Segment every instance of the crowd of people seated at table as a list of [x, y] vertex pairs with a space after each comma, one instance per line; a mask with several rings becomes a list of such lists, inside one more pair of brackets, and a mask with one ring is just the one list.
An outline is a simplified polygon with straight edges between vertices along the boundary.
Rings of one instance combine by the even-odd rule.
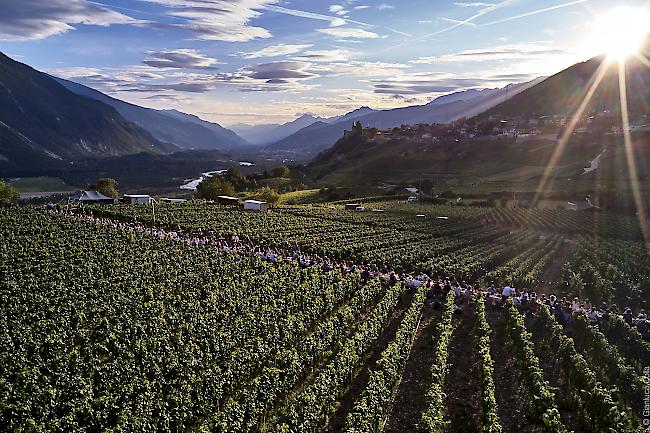
[[466, 282], [448, 278], [432, 278], [424, 273], [417, 275], [405, 272], [390, 265], [360, 264], [347, 260], [341, 260], [315, 254], [305, 254], [297, 245], [289, 248], [274, 248], [255, 245], [249, 238], [243, 239], [236, 234], [226, 235], [216, 232], [202, 232], [186, 233], [180, 227], [176, 230], [149, 227], [140, 223], [135, 219], [131, 222], [118, 221], [113, 219], [94, 216], [90, 213], [74, 215], [83, 220], [123, 230], [129, 230], [148, 236], [179, 242], [184, 242], [196, 246], [210, 246], [222, 251], [250, 255], [269, 262], [278, 262], [287, 261], [296, 263], [299, 267], [304, 268], [318, 265], [327, 271], [339, 270], [343, 274], [358, 272], [364, 282], [377, 277], [387, 285], [401, 281], [409, 288], [414, 290], [425, 284], [428, 288], [428, 299], [436, 306], [441, 306], [447, 293], [452, 289], [455, 294], [455, 313], [461, 313], [464, 305], [469, 304], [474, 293], [483, 293], [488, 308], [500, 309], [509, 298], [521, 313], [535, 313], [540, 304], [547, 305], [560, 323], [570, 324], [573, 314], [585, 314], [594, 325], [601, 320], [606, 320], [613, 314], [620, 315], [630, 327], [636, 328], [644, 338], [650, 341], [650, 322], [645, 311], [641, 309], [636, 316], [628, 306], [621, 313], [616, 305], [609, 305], [604, 302], [598, 306], [593, 305], [588, 301], [563, 297], [558, 299], [556, 295], [538, 294], [532, 290], [518, 290], [510, 284], [500, 288], [491, 283], [486, 289], [477, 283], [471, 285]]

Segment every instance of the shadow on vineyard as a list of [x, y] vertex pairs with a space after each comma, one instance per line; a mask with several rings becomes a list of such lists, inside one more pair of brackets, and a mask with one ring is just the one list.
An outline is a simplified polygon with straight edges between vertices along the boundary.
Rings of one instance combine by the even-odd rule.
[[434, 337], [436, 326], [439, 322], [442, 307], [430, 303], [425, 306], [418, 331], [415, 336], [415, 340], [398, 389], [395, 398], [392, 410], [385, 429], [386, 432], [418, 432], [417, 425], [420, 415], [425, 409], [427, 404], [426, 393], [431, 381], [431, 376], [429, 368], [434, 362], [434, 352], [432, 348], [435, 343]]
[[503, 430], [507, 432], [534, 432], [540, 426], [535, 426], [534, 421], [530, 420], [526, 407], [526, 392], [522, 384], [521, 371], [522, 366], [518, 365], [507, 336], [506, 321], [500, 311], [488, 311], [488, 320], [492, 330], [491, 353], [495, 364], [494, 379], [496, 384], [495, 389], [496, 398], [499, 403], [498, 410], [499, 418], [502, 422]]
[[404, 295], [400, 300], [390, 319], [391, 320], [375, 343], [370, 352], [366, 354], [365, 361], [349, 385], [346, 391], [338, 402], [338, 407], [334, 413], [329, 419], [326, 429], [327, 432], [336, 432], [341, 431], [344, 427], [346, 418], [353, 408], [355, 403], [360, 397], [361, 394], [368, 384], [370, 370], [376, 369], [376, 364], [379, 360], [381, 355], [393, 338], [399, 326], [404, 314], [412, 300], [412, 296]]
[[477, 343], [474, 332], [472, 330], [474, 320], [472, 308], [465, 307], [462, 313], [453, 318], [457, 322], [449, 348], [449, 372], [445, 386], [445, 391], [447, 408], [446, 419], [449, 423], [449, 431], [460, 433], [479, 432], [479, 424], [480, 408], [479, 403], [478, 364], [476, 353]]

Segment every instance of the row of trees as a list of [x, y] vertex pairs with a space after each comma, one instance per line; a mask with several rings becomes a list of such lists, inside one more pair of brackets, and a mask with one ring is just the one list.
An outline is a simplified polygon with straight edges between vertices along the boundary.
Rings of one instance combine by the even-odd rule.
[[285, 179], [289, 177], [290, 171], [288, 167], [284, 166], [280, 166], [269, 170], [265, 170], [261, 173], [257, 173], [245, 175], [235, 168], [231, 168], [221, 176], [213, 176], [204, 180], [198, 185], [197, 190], [196, 197], [209, 200], [216, 200], [218, 196], [225, 195], [232, 196], [239, 192], [247, 191], [251, 193], [249, 197], [275, 204], [279, 199], [280, 195], [277, 190], [269, 186], [259, 187], [259, 182], [268, 179]]
[[[222, 176], [214, 176], [201, 182], [197, 189], [196, 197], [211, 200], [216, 200], [218, 196], [223, 195], [233, 196], [239, 191], [251, 191], [250, 197], [271, 203], [276, 203], [280, 196], [276, 189], [268, 186], [259, 187], [258, 182], [267, 179], [286, 179], [290, 174], [290, 169], [284, 165], [260, 173], [244, 175], [235, 168], [231, 168]], [[97, 191], [106, 196], [113, 198], [119, 198], [118, 182], [112, 178], [100, 178], [95, 183], [88, 185], [88, 189]], [[6, 205], [19, 201], [19, 193], [12, 187], [0, 181], [0, 204]]]
[[[208, 200], [217, 200], [218, 197], [223, 195], [232, 196], [236, 193], [233, 185], [230, 181], [223, 177], [217, 176], [213, 176], [203, 181], [198, 185], [197, 190], [196, 197]], [[278, 193], [275, 189], [265, 186], [254, 192], [250, 197], [253, 198], [270, 203], [277, 203], [280, 197]]]

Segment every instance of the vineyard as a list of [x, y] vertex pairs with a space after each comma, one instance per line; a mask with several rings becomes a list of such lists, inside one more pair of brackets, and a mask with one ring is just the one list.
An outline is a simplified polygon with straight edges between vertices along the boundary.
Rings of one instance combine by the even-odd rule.
[[[578, 313], [567, 322], [559, 321], [544, 304], [534, 313], [524, 313], [510, 302], [497, 309], [480, 294], [461, 302], [451, 291], [436, 299], [425, 285], [412, 287], [314, 266], [303, 268], [289, 261], [269, 262], [258, 257], [171, 241], [34, 208], [0, 209], [0, 431], [10, 431], [373, 432], [644, 432], [644, 391], [649, 386], [650, 344], [618, 315], [595, 325]], [[641, 309], [650, 307], [650, 259], [634, 219], [550, 210], [488, 209], [379, 202], [371, 204], [385, 212], [345, 212], [339, 205], [283, 206], [270, 213], [256, 213], [199, 202], [180, 205], [138, 206], [115, 205], [85, 209], [96, 216], [193, 233], [235, 234], [253, 244], [278, 249], [296, 247], [309, 253], [378, 266], [389, 264], [406, 271], [524, 288]]]

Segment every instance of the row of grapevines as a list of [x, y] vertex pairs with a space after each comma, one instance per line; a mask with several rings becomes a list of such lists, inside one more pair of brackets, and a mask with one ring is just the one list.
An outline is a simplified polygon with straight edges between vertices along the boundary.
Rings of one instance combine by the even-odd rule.
[[588, 318], [583, 314], [575, 314], [573, 317], [573, 329], [575, 333], [574, 339], [589, 348], [590, 355], [591, 360], [605, 372], [606, 376], [610, 378], [612, 385], [616, 385], [623, 400], [627, 402], [634, 410], [637, 414], [643, 412], [643, 401], [639, 397], [644, 393], [644, 387], [648, 387], [648, 381], [646, 377], [640, 376], [636, 373], [634, 368], [626, 364], [624, 359], [620, 355], [617, 349], [611, 345], [601, 331], [595, 326], [590, 324]]
[[383, 432], [386, 418], [410, 353], [416, 331], [418, 327], [428, 288], [422, 284], [415, 295], [412, 304], [406, 313], [397, 331], [395, 338], [382, 353], [375, 370], [370, 372], [369, 382], [356, 403], [351, 413], [347, 416], [345, 431], [351, 433], [370, 432]]
[[273, 419], [261, 429], [265, 431], [296, 432], [313, 432], [321, 429], [327, 422], [328, 416], [335, 410], [339, 398], [345, 390], [347, 384], [355, 374], [362, 364], [364, 355], [373, 345], [383, 329], [404, 292], [404, 285], [396, 284], [388, 289], [387, 293], [370, 315], [353, 336], [347, 340], [339, 353], [330, 363], [325, 366], [312, 383], [306, 387]]
[[552, 232], [595, 234], [626, 239], [638, 239], [642, 236], [637, 218], [627, 217], [611, 213], [586, 213], [555, 209], [502, 208], [493, 210], [487, 217], [489, 221], [501, 225], [533, 228], [545, 231]]
[[495, 388], [493, 376], [494, 365], [490, 352], [490, 338], [491, 330], [486, 318], [484, 297], [479, 293], [474, 297], [476, 321], [475, 331], [478, 338], [478, 360], [479, 382], [481, 401], [481, 432], [486, 433], [498, 433], [502, 431], [497, 411], [497, 404], [495, 394]]
[[233, 396], [229, 398], [217, 413], [203, 424], [208, 430], [221, 432], [246, 432], [258, 430], [265, 418], [278, 404], [281, 399], [287, 397], [293, 388], [305, 379], [313, 369], [331, 354], [339, 350], [342, 343], [351, 333], [360, 316], [381, 290], [381, 286], [376, 279], [360, 288], [358, 292], [346, 305], [342, 306], [331, 317], [319, 324], [315, 330], [300, 342], [277, 353], [274, 360], [262, 369], [260, 373]]
[[437, 327], [435, 343], [435, 361], [431, 368], [432, 382], [427, 392], [427, 407], [421, 417], [418, 427], [423, 431], [429, 433], [442, 433], [447, 424], [444, 420], [444, 415], [446, 406], [444, 388], [447, 374], [449, 369], [448, 362], [448, 349], [454, 328], [452, 321], [454, 306], [454, 291], [450, 290], [447, 295], [445, 307], [441, 321]]
[[522, 285], [529, 286], [534, 283], [538, 282], [541, 276], [552, 256], [559, 246], [561, 241], [560, 236], [552, 236], [541, 240], [532, 246], [526, 251], [510, 260], [505, 264], [488, 273], [486, 277], [493, 281], [509, 282], [517, 286]]
[[264, 262], [259, 259], [176, 243], [29, 209], [0, 209], [0, 420], [0, 430], [95, 431], [186, 431], [218, 410], [224, 391], [232, 392], [236, 383], [245, 381], [281, 352], [300, 342], [313, 325], [361, 286], [359, 277], [323, 272], [317, 267], [302, 270], [293, 264]]
[[222, 360], [218, 365], [221, 367], [219, 381], [212, 384], [217, 400], [231, 394], [239, 388], [239, 384], [248, 378], [275, 353], [290, 345], [309, 330], [318, 320], [330, 313], [332, 309], [351, 296], [361, 285], [357, 275], [341, 282], [334, 282], [315, 274], [311, 278], [301, 283], [297, 289], [285, 297], [268, 297], [255, 299], [263, 306], [264, 314], [259, 315], [255, 321], [248, 316], [256, 310], [250, 309], [237, 315], [235, 326], [222, 332], [217, 332], [215, 336], [219, 345], [214, 354]]
[[633, 431], [628, 415], [618, 407], [610, 390], [604, 387], [597, 379], [595, 374], [591, 369], [586, 359], [575, 350], [574, 341], [563, 333], [563, 328], [555, 320], [547, 306], [541, 305], [536, 316], [534, 325], [539, 327], [539, 332], [543, 334], [544, 348], [550, 350], [559, 365], [568, 389], [576, 403], [576, 407], [582, 412], [584, 422], [588, 424], [591, 431], [608, 432], [629, 432]]
[[525, 328], [524, 318], [517, 310], [512, 303], [508, 302], [505, 309], [506, 325], [509, 346], [511, 347], [518, 364], [520, 373], [527, 391], [526, 404], [533, 418], [543, 426], [543, 433], [564, 433], [568, 431], [561, 422], [559, 411], [555, 401], [555, 396], [548, 382], [544, 380], [543, 372], [539, 364], [539, 359], [535, 354], [530, 332]]
[[607, 321], [600, 321], [599, 324], [601, 330], [608, 340], [614, 344], [625, 358], [628, 363], [634, 365], [638, 374], [641, 374], [644, 367], [650, 366], [650, 345], [635, 328], [631, 327], [619, 315], [611, 315]]
[[644, 308], [650, 307], [650, 257], [642, 242], [638, 242], [599, 238], [592, 236], [582, 236], [577, 239], [565, 270], [565, 282], [574, 293], [582, 299], [589, 299], [593, 302], [602, 302], [615, 303], [621, 307], [639, 305]]

